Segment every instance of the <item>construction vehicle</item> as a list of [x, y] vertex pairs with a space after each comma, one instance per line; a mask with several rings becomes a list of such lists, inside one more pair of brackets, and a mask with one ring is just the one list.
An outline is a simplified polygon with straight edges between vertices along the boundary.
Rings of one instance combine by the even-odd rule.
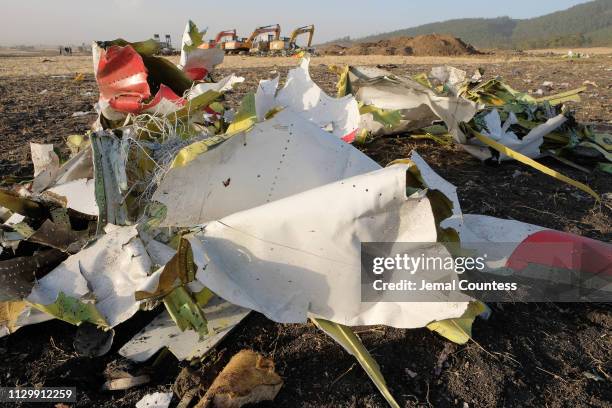
[[[269, 48], [269, 53], [272, 55], [291, 55], [301, 49], [310, 50], [311, 47], [315, 29], [314, 25], [309, 25], [307, 26], [299, 27], [294, 30], [289, 38], [285, 37], [271, 42]], [[297, 38], [303, 34], [309, 34], [306, 46], [304, 47], [297, 46]]]
[[[279, 40], [281, 31], [280, 24], [261, 27], [255, 36], [252, 36], [251, 46], [249, 50], [249, 55], [258, 55], [260, 56], [267, 55], [270, 49], [271, 42]], [[264, 34], [268, 34], [267, 37], [263, 37]]]
[[160, 54], [163, 55], [175, 55], [177, 52], [172, 45], [171, 38], [172, 37], [168, 34], [165, 35], [165, 41], [161, 41], [160, 35], [158, 34], [154, 34], [153, 39], [159, 44]]
[[219, 48], [224, 49], [225, 43], [227, 42], [222, 41], [225, 37], [230, 37], [229, 41], [233, 41], [237, 40], [237, 34], [236, 29], [222, 31], [218, 33], [214, 40], [210, 40], [202, 44], [197, 48], [208, 49], [215, 48], [215, 47]]
[[[243, 54], [248, 52], [254, 48], [253, 54], [254, 53], [260, 53], [259, 48], [268, 50], [270, 41], [278, 40], [280, 37], [280, 33], [281, 29], [279, 24], [257, 27], [248, 38], [238, 38], [233, 41], [229, 41], [225, 42], [224, 50], [229, 54]], [[268, 37], [267, 41], [258, 40], [259, 36], [268, 33], [273, 33], [273, 35]], [[257, 45], [254, 47], [254, 43]]]

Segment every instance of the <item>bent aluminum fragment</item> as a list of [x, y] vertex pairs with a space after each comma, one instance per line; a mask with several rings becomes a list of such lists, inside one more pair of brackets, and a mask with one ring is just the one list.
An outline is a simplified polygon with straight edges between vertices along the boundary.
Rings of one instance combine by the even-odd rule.
[[250, 311], [246, 309], [232, 304], [217, 297], [213, 297], [202, 309], [207, 320], [208, 334], [200, 338], [197, 332], [191, 330], [181, 331], [172, 319], [167, 311], [163, 312], [119, 350], [119, 354], [133, 361], [140, 362], [146, 361], [162, 348], [166, 347], [180, 360], [190, 360], [204, 355], [228, 334]]
[[256, 125], [249, 132], [238, 134], [213, 149], [206, 151], [184, 166], [171, 169], [165, 176], [152, 199], [167, 206], [167, 215], [161, 226], [182, 226], [189, 227], [217, 219], [238, 211], [244, 210], [335, 181], [379, 168], [375, 162], [353, 147], [336, 138], [293, 112], [286, 110], [276, 114], [273, 118]]

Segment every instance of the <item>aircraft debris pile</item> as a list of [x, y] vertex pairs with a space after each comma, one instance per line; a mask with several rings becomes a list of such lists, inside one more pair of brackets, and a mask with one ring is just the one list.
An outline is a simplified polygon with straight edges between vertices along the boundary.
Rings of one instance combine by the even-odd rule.
[[[379, 302], [361, 302], [361, 242], [389, 242], [456, 243], [472, 249], [481, 244], [515, 242], [495, 255], [504, 266], [526, 242], [541, 237], [581, 248], [570, 267], [580, 267], [582, 259], [596, 255], [609, 261], [610, 245], [516, 221], [462, 213], [455, 187], [437, 175], [417, 153], [383, 168], [350, 144], [390, 132], [426, 132], [436, 138], [450, 137], [480, 159], [536, 158], [547, 152], [593, 156], [596, 151], [609, 160], [609, 150], [591, 130], [576, 123], [560, 104], [578, 92], [536, 101], [497, 80], [486, 82], [449, 67], [433, 70], [430, 77], [404, 78], [373, 68], [335, 67], [340, 76], [338, 97], [328, 95], [310, 78], [308, 56], [289, 72], [281, 88], [279, 78], [261, 81], [255, 92], [247, 94], [236, 111], [224, 105], [223, 95], [245, 79], [231, 75], [213, 83], [211, 73], [224, 58], [221, 49], [200, 47], [203, 35], [191, 21], [185, 29], [179, 66], [157, 55], [156, 42], [130, 43], [118, 40], [94, 44], [94, 70], [100, 91], [97, 120], [91, 133], [68, 139], [72, 156], [63, 164], [50, 145], [31, 144], [35, 173], [31, 183], [0, 191], [0, 333], [5, 336], [24, 326], [55, 318], [77, 325], [105, 334], [140, 311], [163, 305], [163, 311], [119, 350], [119, 354], [138, 364], [167, 349], [180, 360], [200, 359], [253, 310], [279, 323], [313, 322], [355, 356], [391, 406], [397, 406], [376, 363], [350, 327], [361, 325], [385, 325], [401, 328], [426, 327], [459, 344], [469, 341], [473, 319], [488, 316], [489, 308], [479, 299], [468, 296], [456, 301], [395, 301], [382, 295]], [[233, 406], [274, 397], [283, 383], [270, 360], [247, 350], [234, 357], [197, 406]], [[264, 386], [254, 393], [243, 384], [223, 385], [233, 371], [245, 373], [254, 387]], [[169, 404], [172, 394], [148, 394], [138, 406]], [[102, 354], [109, 350], [114, 336], [101, 334], [99, 347], [83, 353]], [[123, 375], [109, 378], [109, 388], [147, 379]], [[452, 255], [444, 245], [437, 245], [437, 255]]]

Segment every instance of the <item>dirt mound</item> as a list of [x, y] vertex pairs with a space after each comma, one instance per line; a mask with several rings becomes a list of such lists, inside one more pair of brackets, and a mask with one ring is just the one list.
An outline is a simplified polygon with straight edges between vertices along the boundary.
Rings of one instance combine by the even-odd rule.
[[375, 42], [370, 42], [356, 43], [348, 47], [346, 47], [336, 44], [332, 44], [324, 47], [320, 51], [326, 55], [392, 55], [415, 56], [447, 56], [470, 55], [479, 53], [475, 48], [458, 38], [448, 35], [431, 34], [414, 37], [395, 37]]

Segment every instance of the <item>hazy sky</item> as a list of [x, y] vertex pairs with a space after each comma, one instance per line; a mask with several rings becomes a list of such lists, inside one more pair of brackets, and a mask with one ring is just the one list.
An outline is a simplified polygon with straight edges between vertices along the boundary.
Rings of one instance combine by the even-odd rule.
[[316, 0], [296, 1], [260, 0], [256, 1], [230, 0], [221, 1], [199, 0], [26, 0], [0, 0], [0, 45], [30, 44], [78, 44], [95, 40], [107, 40], [121, 37], [133, 41], [151, 38], [153, 33], [170, 34], [175, 44], [179, 41], [186, 22], [191, 18], [201, 29], [208, 27], [209, 37], [221, 30], [236, 28], [241, 36], [248, 36], [255, 26], [280, 23], [285, 36], [297, 26], [314, 23], [316, 27], [315, 44], [347, 35], [356, 37], [399, 29], [452, 18], [509, 16], [517, 18], [528, 18], [567, 8], [587, 0], [438, 0], [431, 1], [415, 0]]

